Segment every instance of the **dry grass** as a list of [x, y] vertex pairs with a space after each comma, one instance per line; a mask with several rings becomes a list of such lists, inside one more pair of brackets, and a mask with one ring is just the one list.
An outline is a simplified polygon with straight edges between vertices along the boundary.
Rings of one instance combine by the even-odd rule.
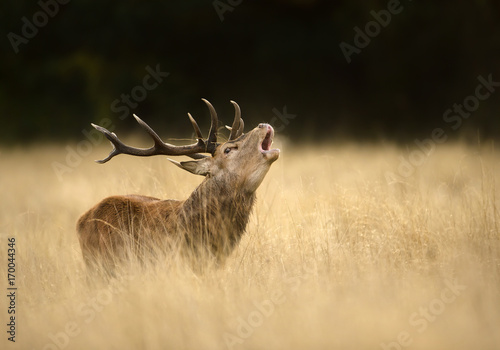
[[[347, 349], [498, 349], [500, 345], [500, 256], [498, 167], [500, 156], [490, 149], [454, 144], [444, 144], [410, 177], [399, 183], [387, 184], [384, 174], [388, 171], [396, 172], [400, 156], [407, 152], [390, 145], [359, 146], [347, 145], [297, 150], [282, 145], [282, 156], [274, 165], [258, 192], [259, 199], [246, 235], [223, 268], [207, 267], [202, 275], [175, 261], [166, 261], [143, 270], [136, 265], [109, 285], [89, 286], [86, 282], [83, 264], [74, 228], [77, 217], [103, 197], [113, 194], [137, 193], [165, 198], [185, 198], [201, 179], [184, 173], [160, 157], [145, 159], [122, 156], [103, 166], [90, 161], [107, 153], [108, 149], [104, 144], [59, 182], [52, 169], [52, 161], [64, 161], [64, 147], [39, 146], [24, 150], [0, 150], [2, 200], [0, 204], [1, 261], [6, 265], [7, 236], [17, 238], [18, 331], [16, 344], [7, 343], [5, 330], [0, 342], [16, 349]], [[8, 318], [6, 300], [3, 296], [0, 318], [4, 330]], [[3, 292], [6, 288], [6, 272], [3, 266], [0, 275]]]

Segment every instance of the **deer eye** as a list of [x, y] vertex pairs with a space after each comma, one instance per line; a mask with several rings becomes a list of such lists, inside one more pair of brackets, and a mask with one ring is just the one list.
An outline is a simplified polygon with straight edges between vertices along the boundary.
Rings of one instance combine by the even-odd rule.
[[227, 154], [231, 152], [232, 150], [236, 150], [238, 148], [236, 147], [227, 147], [224, 151], [225, 154]]

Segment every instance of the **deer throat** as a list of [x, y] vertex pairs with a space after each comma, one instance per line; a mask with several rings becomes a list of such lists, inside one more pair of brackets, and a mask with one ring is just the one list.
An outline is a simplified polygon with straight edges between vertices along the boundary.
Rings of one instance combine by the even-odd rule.
[[250, 193], [238, 190], [230, 186], [206, 178], [200, 185], [183, 204], [182, 209], [182, 226], [185, 227], [185, 234], [188, 241], [197, 245], [209, 247], [212, 252], [218, 255], [221, 253], [228, 255], [239, 241], [245, 231], [256, 197], [255, 192]]

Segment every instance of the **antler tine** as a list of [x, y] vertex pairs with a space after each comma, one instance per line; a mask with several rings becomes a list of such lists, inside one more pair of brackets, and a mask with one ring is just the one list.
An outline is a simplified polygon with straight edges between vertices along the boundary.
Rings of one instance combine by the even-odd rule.
[[140, 156], [148, 156], [156, 154], [157, 149], [157, 145], [154, 146], [148, 149], [144, 149], [131, 147], [126, 145], [120, 141], [116, 134], [111, 132], [103, 127], [93, 124], [91, 124], [95, 129], [103, 133], [106, 137], [112, 144], [114, 148], [106, 158], [102, 160], [96, 160], [96, 162], [101, 164], [105, 163], [111, 159], [115, 156], [121, 154], [126, 154]]
[[155, 143], [155, 145], [165, 145], [165, 144], [153, 129], [135, 114], [133, 114], [133, 116], [141, 127], [151, 136]]
[[242, 118], [240, 118], [240, 124], [236, 138], [242, 135], [244, 130], [244, 122]]
[[203, 137], [200, 129], [197, 123], [193, 117], [192, 117], [190, 113], [188, 113], [188, 116], [195, 130], [198, 139], [203, 139]]
[[235, 115], [233, 123], [231, 128], [231, 132], [229, 138], [229, 140], [233, 140], [237, 138], [238, 131], [239, 131], [241, 116], [241, 110], [237, 103], [233, 101], [230, 101], [233, 105], [235, 109]]
[[208, 138], [206, 142], [206, 152], [212, 153], [213, 154], [214, 153], [217, 146], [218, 146], [217, 141], [217, 137], [218, 119], [217, 114], [214, 108], [211, 103], [207, 100], [203, 98], [202, 99], [202, 100], [207, 106], [210, 112], [211, 118], [211, 125]]
[[96, 162], [101, 164], [105, 163], [111, 159], [111, 158], [120, 153], [118, 149], [121, 147], [119, 146], [124, 144], [118, 139], [117, 135], [104, 128], [95, 124], [91, 123], [91, 126], [95, 128], [97, 130], [103, 133], [108, 140], [112, 143], [113, 147], [113, 149], [108, 156], [104, 159], [100, 160], [96, 160]]

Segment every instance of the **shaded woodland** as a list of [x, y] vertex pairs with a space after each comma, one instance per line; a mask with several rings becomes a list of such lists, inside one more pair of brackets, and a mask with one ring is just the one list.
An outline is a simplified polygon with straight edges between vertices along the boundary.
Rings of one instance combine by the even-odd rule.
[[[483, 137], [495, 137], [500, 132], [500, 91], [495, 91], [500, 81], [500, 3], [496, 1], [368, 1], [361, 3], [322, 0], [214, 1], [68, 1], [42, 0], [37, 3], [32, 1], [3, 2], [0, 14], [3, 34], [0, 71], [0, 115], [10, 122], [0, 130], [0, 141], [5, 144], [19, 143], [25, 140], [82, 138], [90, 123], [107, 118], [120, 129], [137, 128], [131, 114], [136, 113], [158, 129], [172, 136], [191, 131], [185, 113], [192, 112], [202, 126], [208, 125], [208, 115], [200, 98], [207, 98], [215, 105], [223, 121], [230, 121], [233, 111], [229, 99], [239, 102], [248, 125], [270, 120], [285, 135], [300, 137], [391, 139], [400, 141], [430, 137], [434, 128], [442, 128], [450, 138], [479, 134]], [[476, 90], [481, 78], [495, 82], [486, 87]], [[342, 47], [342, 42], [355, 50], [347, 57]], [[159, 76], [147, 78], [153, 69]]]

